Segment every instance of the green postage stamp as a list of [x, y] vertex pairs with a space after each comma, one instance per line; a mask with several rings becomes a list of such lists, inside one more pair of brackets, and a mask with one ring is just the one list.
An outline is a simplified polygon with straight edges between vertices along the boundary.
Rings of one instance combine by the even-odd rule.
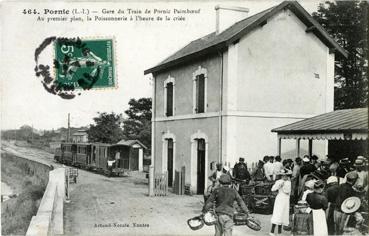
[[[50, 93], [65, 99], [72, 99], [77, 95], [81, 95], [82, 90], [98, 89], [117, 88], [117, 84], [115, 58], [115, 38], [95, 38], [91, 39], [79, 38], [65, 38], [52, 36], [45, 39], [35, 50], [35, 72], [36, 76], [42, 79], [41, 82], [44, 88]], [[44, 60], [43, 53], [47, 48], [51, 48], [53, 57], [52, 59], [48, 57]]]
[[115, 75], [114, 60], [114, 43], [113, 39], [80, 39], [76, 40], [64, 39], [60, 39], [55, 41], [54, 40], [55, 58], [54, 64], [55, 66], [55, 78], [58, 84], [66, 86], [70, 86], [76, 89], [108, 88], [116, 86]]

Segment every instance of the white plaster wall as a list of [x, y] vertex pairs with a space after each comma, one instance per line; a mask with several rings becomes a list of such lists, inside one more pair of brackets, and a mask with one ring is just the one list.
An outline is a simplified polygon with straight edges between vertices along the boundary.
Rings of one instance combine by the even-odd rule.
[[164, 116], [164, 82], [169, 76], [174, 78], [175, 82], [174, 93], [174, 111], [176, 116], [181, 115], [193, 114], [193, 74], [200, 66], [207, 70], [207, 85], [206, 92], [207, 96], [206, 101], [206, 112], [216, 112], [220, 110], [219, 101], [219, 92], [221, 72], [221, 60], [219, 55], [211, 56], [207, 58], [199, 61], [194, 61], [193, 63], [179, 66], [159, 74], [155, 76], [155, 110], [156, 118]]
[[182, 166], [186, 166], [185, 180], [186, 184], [192, 184], [192, 190], [196, 191], [195, 181], [196, 175], [191, 175], [191, 173], [196, 173], [197, 169], [197, 165], [191, 165], [191, 136], [199, 131], [207, 136], [208, 140], [208, 155], [206, 177], [211, 174], [210, 163], [214, 161], [218, 161], [220, 148], [219, 143], [219, 117], [214, 117], [212, 118], [188, 119], [169, 121], [165, 121], [155, 122], [155, 128], [156, 132], [155, 141], [155, 173], [163, 173], [163, 169], [166, 165], [163, 161], [162, 157], [163, 155], [163, 148], [162, 135], [164, 135], [167, 131], [175, 136], [175, 145], [174, 160], [175, 166], [174, 170], [180, 171]]
[[[293, 113], [298, 114], [319, 114], [329, 111], [333, 108], [333, 94], [334, 56], [329, 56], [329, 49], [312, 33], [305, 33], [306, 27], [290, 10], [285, 10], [268, 20], [268, 24], [258, 28], [239, 41], [238, 54], [238, 96], [238, 110], [248, 111], [265, 112]], [[315, 74], [319, 74], [319, 78], [315, 78]]]
[[[255, 162], [262, 159], [265, 155], [278, 155], [277, 144], [277, 134], [271, 131], [271, 129], [291, 123], [301, 119], [278, 118], [274, 117], [235, 117], [232, 119], [236, 120], [237, 137], [231, 140], [236, 142], [234, 146], [238, 147], [234, 151], [233, 163], [231, 160], [231, 166], [238, 160], [238, 157], [245, 157], [245, 160], [249, 163]], [[282, 142], [282, 152], [281, 156], [283, 159], [288, 158], [296, 158], [296, 141], [283, 139]], [[326, 141], [313, 141], [313, 154], [318, 155], [321, 159], [325, 154]], [[308, 146], [308, 140], [300, 140], [300, 156], [307, 154]], [[232, 157], [228, 158], [232, 160]]]

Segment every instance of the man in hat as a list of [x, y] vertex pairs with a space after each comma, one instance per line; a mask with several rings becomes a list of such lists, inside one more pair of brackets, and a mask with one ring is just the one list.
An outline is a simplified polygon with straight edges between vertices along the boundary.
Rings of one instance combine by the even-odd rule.
[[224, 169], [222, 164], [221, 163], [217, 163], [216, 165], [216, 169], [213, 174], [209, 177], [209, 180], [212, 181], [212, 185], [210, 185], [207, 189], [207, 190], [204, 194], [204, 200], [206, 203], [206, 201], [212, 192], [218, 187], [219, 187], [219, 180], [222, 174], [227, 174], [227, 171]]
[[215, 225], [215, 236], [231, 236], [234, 223], [233, 221], [233, 217], [235, 210], [233, 206], [234, 201], [237, 201], [243, 212], [248, 215], [249, 211], [242, 199], [236, 190], [230, 187], [231, 183], [231, 177], [228, 175], [221, 175], [219, 181], [220, 187], [214, 190], [206, 202], [202, 210], [203, 215], [212, 208], [215, 202], [215, 213], [218, 215], [217, 222]]
[[345, 199], [350, 198], [348, 197], [356, 196], [356, 194], [353, 188], [354, 185], [358, 177], [358, 174], [354, 171], [350, 171], [352, 172], [347, 173], [346, 178], [347, 179], [345, 183], [339, 185], [338, 190], [337, 197], [336, 197], [334, 214], [335, 230], [337, 235], [342, 235], [343, 233], [343, 228], [348, 215], [341, 210], [341, 206]]
[[364, 157], [360, 156], [355, 160], [354, 166], [356, 170], [355, 170], [358, 174], [358, 178], [355, 184], [355, 186], [361, 186], [364, 188], [366, 188], [368, 184], [368, 171], [366, 167], [365, 169], [364, 160], [365, 160]]
[[315, 171], [316, 169], [316, 168], [312, 163], [311, 165], [310, 160], [308, 156], [306, 154], [303, 159], [303, 164], [301, 168], [300, 169], [300, 174], [302, 179], [304, 176], [309, 174]]
[[336, 198], [338, 194], [338, 187], [339, 189], [338, 178], [335, 176], [330, 176], [327, 180], [326, 195], [328, 200], [328, 204], [327, 219], [328, 231], [329, 235], [334, 235], [335, 233], [334, 220], [334, 213]]
[[297, 203], [298, 199], [298, 188], [300, 180], [300, 169], [302, 164], [302, 160], [300, 157], [296, 157], [298, 158], [295, 158], [295, 165], [293, 166], [291, 182], [292, 186], [291, 196], [292, 194], [293, 198], [294, 203]]
[[257, 165], [257, 168], [255, 170], [252, 174], [252, 177], [255, 182], [261, 182], [265, 180], [265, 175], [263, 165], [264, 167], [264, 162], [260, 160], [259, 161]]
[[213, 174], [209, 177], [210, 180], [214, 182], [218, 181], [220, 177], [222, 174], [226, 174], [228, 172], [222, 167], [224, 166], [220, 163], [217, 163], [216, 165], [216, 169]]
[[350, 172], [350, 162], [348, 158], [344, 158], [339, 161], [339, 165], [337, 169], [337, 176], [341, 178], [344, 178], [347, 173]]
[[233, 171], [233, 177], [240, 181], [248, 183], [250, 181], [251, 177], [249, 171], [248, 171], [246, 163], [244, 162], [244, 158], [240, 157], [239, 160], [239, 162], [235, 164]]
[[284, 169], [283, 165], [281, 161], [281, 157], [276, 155], [275, 160], [273, 164], [273, 178], [275, 181], [277, 177], [280, 172]]
[[266, 177], [268, 181], [272, 181], [273, 180], [273, 176], [274, 168], [273, 163], [274, 157], [270, 156], [266, 159], [266, 162], [263, 167], [264, 167], [264, 172]]
[[318, 159], [319, 159], [317, 155], [312, 155], [310, 159], [310, 163], [315, 166], [316, 166], [317, 169], [319, 166], [317, 166], [319, 162], [318, 163]]

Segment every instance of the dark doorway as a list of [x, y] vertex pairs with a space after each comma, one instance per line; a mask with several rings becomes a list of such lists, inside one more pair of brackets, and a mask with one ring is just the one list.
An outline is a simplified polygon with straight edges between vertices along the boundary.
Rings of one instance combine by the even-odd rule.
[[138, 170], [138, 165], [139, 149], [137, 148], [133, 148], [130, 150], [132, 150], [130, 162], [131, 166], [130, 170]]
[[92, 155], [92, 162], [95, 163], [96, 161], [96, 146], [93, 146]]
[[173, 139], [167, 139], [167, 162], [168, 180], [168, 186], [171, 187], [172, 187], [173, 183], [173, 150]]
[[205, 146], [205, 140], [203, 139], [198, 139], [197, 142], [197, 166], [197, 194], [202, 194], [204, 193], [205, 185], [205, 151], [206, 153]]

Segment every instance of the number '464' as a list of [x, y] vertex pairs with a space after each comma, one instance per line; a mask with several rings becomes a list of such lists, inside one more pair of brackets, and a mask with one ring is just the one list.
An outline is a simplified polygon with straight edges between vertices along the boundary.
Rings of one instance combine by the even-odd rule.
[[24, 9], [23, 12], [23, 14], [38, 14], [37, 10], [35, 9]]

